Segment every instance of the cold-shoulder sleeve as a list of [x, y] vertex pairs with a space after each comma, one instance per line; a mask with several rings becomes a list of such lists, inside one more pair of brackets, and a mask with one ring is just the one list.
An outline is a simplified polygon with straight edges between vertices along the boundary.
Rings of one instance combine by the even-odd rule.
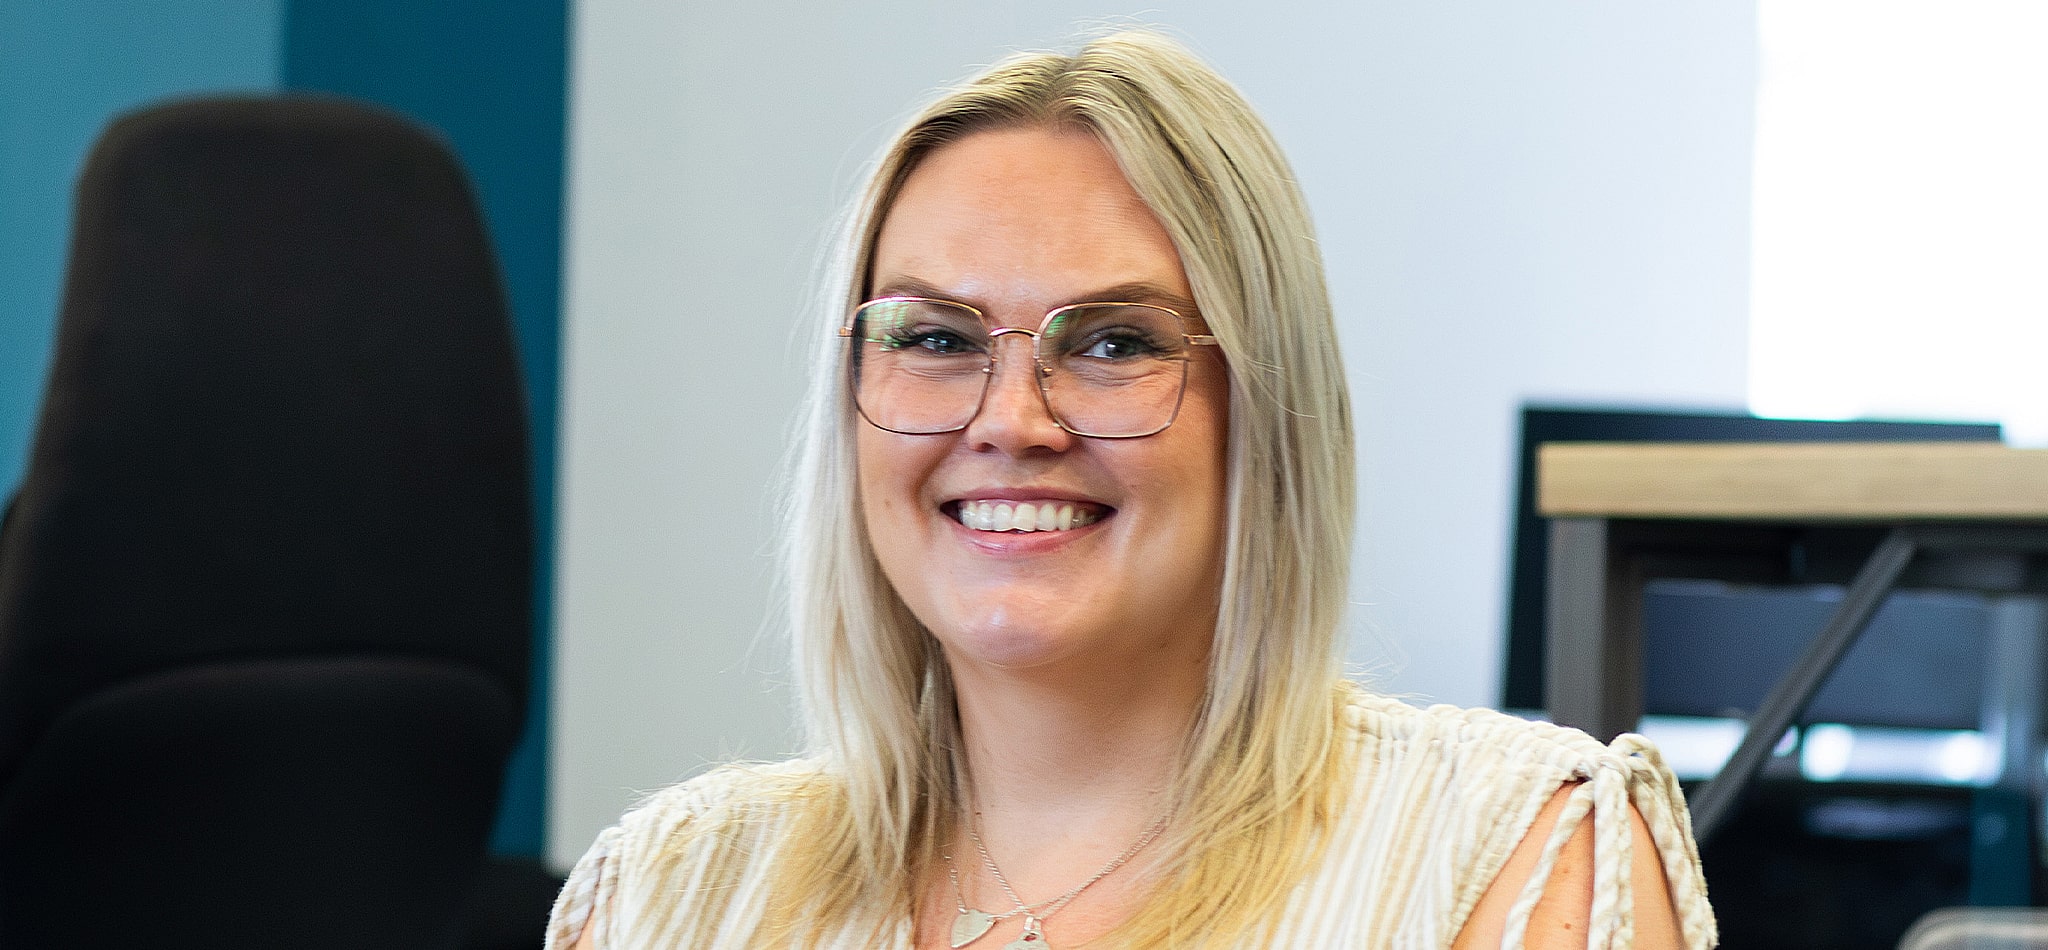
[[1569, 788], [1566, 807], [1543, 844], [1539, 866], [1510, 909], [1501, 947], [1520, 950], [1532, 910], [1572, 833], [1590, 820], [1594, 839], [1594, 892], [1589, 949], [1616, 950], [1633, 946], [1631, 806], [1642, 815], [1676, 908], [1684, 944], [1690, 950], [1709, 950], [1718, 939], [1681, 790], [1653, 745], [1635, 735], [1605, 745], [1576, 730], [1485, 710], [1438, 706], [1420, 709], [1383, 696], [1360, 693], [1350, 702], [1351, 723], [1357, 729], [1358, 763], [1348, 805], [1331, 829], [1321, 867], [1302, 888], [1282, 929], [1288, 946], [1449, 947], [1560, 788]]
[[1545, 842], [1538, 864], [1509, 913], [1502, 945], [1520, 948], [1533, 910], [1568, 839], [1589, 819], [1593, 826], [1594, 854], [1593, 904], [1587, 945], [1594, 950], [1634, 947], [1632, 882], [1633, 840], [1629, 811], [1631, 807], [1643, 816], [1678, 917], [1682, 939], [1688, 948], [1711, 948], [1717, 943], [1717, 928], [1705, 895], [1704, 881], [1689, 818], [1677, 780], [1653, 745], [1640, 736], [1626, 733], [1573, 772], [1580, 782], [1569, 794], [1567, 804]]

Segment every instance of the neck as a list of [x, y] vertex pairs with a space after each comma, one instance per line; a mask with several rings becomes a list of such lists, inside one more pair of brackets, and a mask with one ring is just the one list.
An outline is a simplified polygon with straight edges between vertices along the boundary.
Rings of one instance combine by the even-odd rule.
[[[1029, 902], [1055, 896], [1083, 881], [1157, 825], [1169, 809], [1185, 746], [1206, 688], [1206, 655], [1173, 662], [1090, 664], [1087, 669], [1043, 668], [1019, 671], [956, 663], [953, 669], [967, 771], [963, 820], [971, 822], [1017, 891]], [[1158, 849], [1154, 846], [1091, 891], [1091, 900], [1107, 899], [1142, 880]], [[951, 853], [974, 862], [964, 870], [981, 880], [969, 886], [971, 899], [1001, 907], [1004, 899], [988, 893], [976, 849], [965, 840], [966, 827], [953, 829]], [[1086, 917], [1086, 906], [1062, 918]]]
[[[1186, 743], [1205, 692], [1208, 656], [1202, 655], [1101, 658], [1017, 670], [949, 657], [960, 723], [966, 786], [962, 823], [946, 832], [960, 882], [960, 895], [935, 890], [936, 918], [952, 927], [954, 902], [996, 913], [1012, 910], [1014, 899], [1033, 904], [1074, 894], [1048, 924], [1060, 940], [1099, 935], [1127, 915], [1144, 892], [1162, 848], [1155, 844], [1133, 851], [1167, 816]], [[983, 849], [1010, 883], [1003, 891], [983, 861]], [[979, 831], [980, 847], [971, 841], [969, 830]]]
[[1138, 672], [1047, 669], [1016, 671], [955, 664], [953, 672], [970, 786], [965, 791], [972, 806], [985, 810], [1044, 812], [1163, 807], [1205, 690], [1206, 656], [1163, 667], [1157, 664], [1125, 667]]

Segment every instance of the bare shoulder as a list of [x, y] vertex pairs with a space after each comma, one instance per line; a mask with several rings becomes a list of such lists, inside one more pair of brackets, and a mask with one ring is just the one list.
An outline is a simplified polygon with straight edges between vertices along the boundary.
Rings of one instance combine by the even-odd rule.
[[[1529, 918], [1524, 945], [1532, 950], [1586, 947], [1594, 893], [1594, 834], [1592, 822], [1583, 820], [1568, 839]], [[1545, 844], [1565, 809], [1576, 783], [1563, 786], [1550, 798], [1477, 905], [1453, 945], [1454, 950], [1500, 947], [1510, 909], [1535, 873]], [[1630, 890], [1633, 896], [1634, 946], [1643, 950], [1676, 950], [1683, 946], [1678, 916], [1656, 847], [1643, 816], [1631, 806]]]

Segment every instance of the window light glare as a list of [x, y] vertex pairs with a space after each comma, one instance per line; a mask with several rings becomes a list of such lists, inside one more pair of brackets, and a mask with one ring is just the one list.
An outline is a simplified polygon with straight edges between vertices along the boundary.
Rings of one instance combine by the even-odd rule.
[[1809, 728], [1800, 749], [1800, 764], [1802, 774], [1811, 781], [1835, 781], [1841, 779], [1848, 770], [1855, 745], [1855, 732], [1846, 726], [1831, 724], [1818, 724]]
[[1987, 782], [1996, 777], [2001, 756], [1981, 733], [1963, 731], [1953, 734], [1943, 742], [1936, 755], [1936, 768], [1943, 779], [1954, 784], [1969, 784]]
[[1761, 58], [1753, 179], [1750, 396], [1753, 412], [1775, 417], [2000, 420], [2015, 444], [2048, 445], [2048, 379], [2039, 355], [2048, 351], [2048, 283], [2039, 279], [2048, 247], [2048, 126], [2048, 5], [2032, 0], [1955, 0], [1937, 5], [1889, 0], [1760, 0]]

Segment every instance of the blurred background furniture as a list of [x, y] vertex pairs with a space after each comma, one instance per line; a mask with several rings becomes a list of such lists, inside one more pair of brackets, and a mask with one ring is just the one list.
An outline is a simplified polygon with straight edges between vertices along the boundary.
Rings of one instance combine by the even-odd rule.
[[[82, 173], [55, 359], [25, 479], [0, 528], [0, 944], [9, 947], [457, 947], [488, 929], [465, 916], [483, 897], [486, 842], [506, 761], [526, 709], [531, 622], [531, 489], [523, 399], [499, 276], [464, 175], [439, 141], [398, 117], [335, 99], [226, 99], [173, 103], [121, 117], [103, 136]], [[546, 905], [508, 910], [536, 945]], [[529, 894], [547, 887], [512, 873]]]
[[2048, 950], [2048, 910], [2037, 908], [1942, 908], [1928, 913], [1915, 923], [1900, 941], [1899, 950]]
[[[1843, 526], [1880, 531], [1880, 541], [1863, 558], [1837, 609], [1752, 717], [1742, 742], [1718, 777], [1692, 802], [1696, 834], [1709, 840], [1727, 811], [1892, 591], [1904, 582], [2006, 593], [2048, 593], [2048, 451], [1953, 443], [1700, 445], [1669, 443], [1546, 445], [1539, 453], [1539, 509], [1552, 520], [1549, 709], [1555, 720], [1607, 737], [1634, 728], [1642, 713], [1641, 587], [1650, 575], [1688, 576], [1718, 560], [1733, 562], [1738, 573], [1760, 556], [1777, 562], [1781, 536], [1758, 536], [1754, 530], [1784, 527], [1809, 534]], [[2013, 636], [1999, 667], [2016, 676], [2009, 694], [2031, 700], [2041, 695], [2040, 628]], [[2017, 710], [2007, 761], [2031, 776], [2040, 760], [2035, 715]]]
[[[1534, 406], [1524, 412], [1523, 522], [1517, 530], [1506, 692], [1508, 704], [1539, 712], [1553, 693], [1549, 715], [1605, 733], [1640, 729], [1658, 739], [1689, 788], [1696, 811], [1749, 723], [1761, 719], [1773, 691], [1844, 602], [1863, 600], [1869, 626], [1854, 643], [1837, 643], [1839, 661], [1789, 720], [1795, 727], [1781, 743], [1766, 743], [1761, 780], [1727, 803], [1703, 844], [1709, 882], [1729, 946], [1889, 948], [1923, 911], [1953, 904], [2022, 904], [2039, 899], [2038, 766], [2044, 559], [2021, 551], [1935, 550], [1969, 538], [1924, 536], [1888, 599], [1856, 594], [1851, 583], [1886, 538], [1885, 522], [1848, 517], [1729, 520], [1680, 511], [1653, 518], [1623, 502], [1673, 486], [1664, 473], [1634, 471], [1600, 485], [1619, 518], [1606, 523], [1608, 550], [1558, 568], [1595, 572], [1598, 622], [1577, 625], [1579, 636], [1617, 638], [1558, 651], [1542, 607], [1556, 554], [1538, 508], [1535, 461], [1542, 443], [1604, 441], [1608, 447], [1553, 445], [1550, 451], [1636, 451], [1631, 441], [1738, 442], [1752, 447], [1687, 445], [1676, 452], [1737, 453], [1742, 460], [1717, 469], [1688, 454], [1676, 464], [1682, 493], [1697, 505], [1769, 466], [1752, 455], [1773, 440], [1861, 442], [1824, 451], [1858, 453], [1866, 470], [1899, 474], [1889, 455], [1922, 450], [1868, 444], [1884, 440], [1963, 440], [1923, 451], [2038, 460], [1998, 445], [1996, 426], [1758, 419], [1747, 416]], [[1818, 496], [1842, 506], [1857, 500], [1839, 484], [1805, 477], [1763, 493], [1770, 504]], [[1987, 479], [1992, 471], [1967, 465], [1965, 478]]]
[[[1542, 445], [1557, 443], [1733, 443], [1950, 441], [2000, 443], [2001, 431], [1997, 424], [1772, 419], [1737, 413], [1559, 405], [1529, 405], [1521, 409], [1517, 493], [1512, 543], [1506, 660], [1503, 665], [1503, 704], [1510, 708], [1545, 709], [1548, 664], [1551, 525], [1538, 506], [1538, 452]], [[1754, 564], [1756, 583], [1778, 586], [1824, 583], [1835, 579], [1814, 569], [1833, 567], [1802, 557]], [[1695, 713], [1693, 706], [1671, 706], [1671, 696], [1646, 696], [1644, 710], [1631, 701], [1613, 715], [1623, 719], [1644, 713]], [[1669, 636], [1645, 644], [1652, 666], [1683, 645]], [[1715, 699], [1715, 706], [1741, 708], [1751, 698], [1738, 691]], [[1703, 657], [1684, 657], [1684, 662], [1697, 663]]]

